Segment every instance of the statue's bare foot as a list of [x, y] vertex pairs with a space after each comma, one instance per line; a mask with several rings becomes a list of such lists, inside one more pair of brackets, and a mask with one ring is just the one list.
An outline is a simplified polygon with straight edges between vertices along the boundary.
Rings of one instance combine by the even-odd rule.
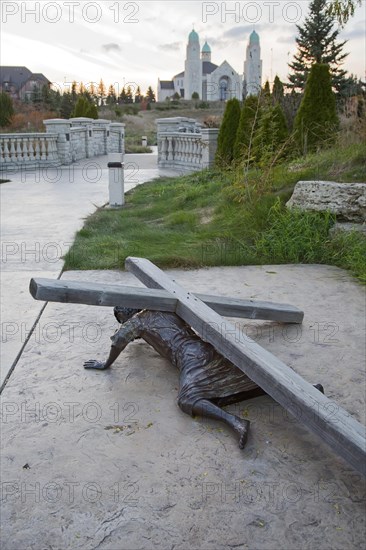
[[87, 369], [96, 369], [103, 370], [107, 368], [109, 368], [105, 366], [105, 362], [103, 362], [95, 360], [89, 360], [84, 363], [84, 368]]
[[235, 425], [235, 430], [239, 435], [239, 448], [243, 450], [245, 446], [248, 438], [249, 432], [250, 424], [249, 420], [241, 419], [237, 417]]

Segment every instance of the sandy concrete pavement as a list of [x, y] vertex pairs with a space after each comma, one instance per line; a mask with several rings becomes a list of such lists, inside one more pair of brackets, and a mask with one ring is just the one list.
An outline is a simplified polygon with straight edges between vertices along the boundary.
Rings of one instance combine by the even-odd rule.
[[[218, 550], [234, 549], [274, 550], [346, 550], [364, 548], [365, 533], [365, 481], [304, 426], [267, 396], [230, 407], [233, 412], [251, 420], [251, 432], [246, 449], [240, 452], [234, 435], [217, 422], [191, 418], [181, 412], [176, 403], [178, 372], [141, 340], [131, 343], [109, 371], [85, 371], [82, 365], [89, 358], [105, 359], [116, 324], [111, 308], [48, 303], [3, 393], [2, 440], [2, 550], [78, 550], [185, 549]], [[290, 303], [305, 310], [304, 324], [287, 326], [269, 322], [238, 320], [244, 338], [249, 335], [312, 383], [322, 382], [332, 405], [329, 415], [336, 415], [338, 404], [360, 421], [365, 423], [365, 290], [347, 273], [334, 267], [305, 265], [220, 268], [168, 272], [189, 290]], [[64, 272], [62, 279], [140, 284], [129, 272]]]

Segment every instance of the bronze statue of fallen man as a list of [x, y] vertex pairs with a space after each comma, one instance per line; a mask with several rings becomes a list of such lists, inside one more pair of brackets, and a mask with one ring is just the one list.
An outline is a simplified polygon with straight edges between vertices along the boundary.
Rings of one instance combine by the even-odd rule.
[[[85, 369], [106, 369], [110, 367], [129, 343], [138, 338], [142, 338], [162, 356], [170, 361], [180, 371], [178, 404], [182, 411], [193, 416], [201, 416], [223, 421], [235, 431], [239, 439], [239, 447], [243, 450], [248, 437], [250, 422], [224, 410], [223, 406], [266, 394], [263, 390], [232, 363], [217, 352], [212, 345], [204, 341], [178, 316], [174, 313], [135, 309], [122, 307], [114, 307], [114, 314], [121, 326], [111, 338], [112, 344], [109, 356], [105, 362], [90, 360], [84, 363]], [[322, 384], [315, 384], [316, 388], [323, 393]]]

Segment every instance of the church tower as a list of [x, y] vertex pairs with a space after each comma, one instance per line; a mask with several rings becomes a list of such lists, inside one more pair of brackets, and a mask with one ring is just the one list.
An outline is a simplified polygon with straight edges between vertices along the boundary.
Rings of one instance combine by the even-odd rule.
[[200, 98], [202, 98], [202, 62], [200, 58], [200, 46], [198, 34], [193, 29], [189, 35], [186, 53], [184, 80], [184, 95], [185, 99], [191, 99], [194, 92], [198, 93]]
[[250, 36], [246, 51], [246, 60], [244, 64], [244, 83], [247, 95], [258, 95], [262, 85], [262, 61], [260, 58], [260, 45], [259, 36], [254, 29]]
[[201, 57], [202, 61], [206, 61], [211, 62], [211, 49], [206, 40], [203, 46], [201, 53]]

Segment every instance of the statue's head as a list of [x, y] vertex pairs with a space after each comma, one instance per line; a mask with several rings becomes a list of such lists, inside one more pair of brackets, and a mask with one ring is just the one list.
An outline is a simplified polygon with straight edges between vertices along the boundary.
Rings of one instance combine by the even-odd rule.
[[125, 322], [141, 310], [137, 309], [119, 306], [115, 306], [117, 307], [114, 307], [114, 313], [115, 317], [119, 323], [123, 324]]

